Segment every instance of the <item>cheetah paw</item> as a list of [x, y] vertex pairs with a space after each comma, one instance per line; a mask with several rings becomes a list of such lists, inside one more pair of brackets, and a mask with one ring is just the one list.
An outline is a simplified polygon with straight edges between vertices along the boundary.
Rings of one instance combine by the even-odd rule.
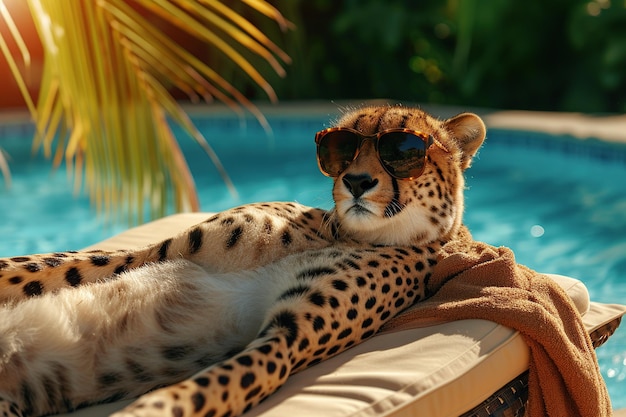
[[10, 401], [0, 398], [0, 416], [7, 417], [23, 417], [22, 413], [16, 404]]
[[164, 399], [157, 393], [150, 394], [147, 394], [138, 399], [123, 409], [111, 415], [110, 417], [158, 417], [163, 416], [172, 417], [182, 417], [184, 414], [182, 409], [178, 409], [172, 404], [168, 404], [171, 402]]

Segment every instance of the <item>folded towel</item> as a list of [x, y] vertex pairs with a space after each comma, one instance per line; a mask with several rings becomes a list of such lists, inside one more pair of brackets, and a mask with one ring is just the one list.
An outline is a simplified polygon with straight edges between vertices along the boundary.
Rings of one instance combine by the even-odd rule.
[[548, 277], [517, 264], [511, 250], [503, 247], [498, 248], [473, 240], [466, 229], [460, 233], [458, 238], [445, 245], [439, 255], [438, 263], [428, 283], [428, 291], [432, 297], [413, 306], [386, 324], [383, 330], [399, 329], [440, 320], [484, 319], [496, 322], [519, 331], [530, 348], [529, 381], [529, 398], [526, 412], [528, 417], [576, 417], [603, 417], [612, 415], [609, 396], [600, 372], [592, 343], [584, 327], [579, 313], [569, 297], [561, 287]]

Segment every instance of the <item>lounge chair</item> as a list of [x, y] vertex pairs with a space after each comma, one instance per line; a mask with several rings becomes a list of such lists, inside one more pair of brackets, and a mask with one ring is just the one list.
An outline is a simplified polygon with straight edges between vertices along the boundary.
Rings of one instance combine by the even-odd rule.
[[[508, 416], [523, 416], [528, 393], [527, 389], [529, 350], [519, 333], [499, 324], [483, 320], [463, 320], [379, 334], [371, 339], [333, 358], [292, 376], [280, 390], [265, 401], [248, 412], [245, 416], [326, 417], [382, 416], [394, 417], [422, 415], [431, 417]], [[568, 293], [583, 316], [583, 320], [596, 348], [613, 334], [626, 310], [625, 306], [591, 302], [585, 284], [575, 279], [557, 275], [551, 275]], [[170, 236], [206, 218], [208, 214], [195, 213], [174, 215], [130, 230], [86, 249], [114, 249], [138, 247]], [[105, 416], [132, 401], [123, 401], [83, 409], [65, 416]]]

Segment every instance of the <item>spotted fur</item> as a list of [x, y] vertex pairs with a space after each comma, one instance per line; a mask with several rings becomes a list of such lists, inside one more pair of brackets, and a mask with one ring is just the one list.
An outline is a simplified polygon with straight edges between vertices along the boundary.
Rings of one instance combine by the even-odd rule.
[[389, 176], [378, 162], [372, 141], [365, 141], [357, 158], [335, 180], [333, 191], [335, 208], [329, 212], [292, 203], [253, 204], [222, 212], [172, 238], [142, 249], [112, 252], [69, 252], [0, 259], [0, 417], [36, 416], [69, 411], [94, 403], [140, 397], [115, 416], [236, 416], [275, 392], [293, 373], [323, 361], [373, 336], [388, 319], [427, 296], [426, 283], [433, 269], [440, 246], [456, 234], [462, 222], [464, 173], [485, 135], [484, 125], [477, 116], [467, 113], [442, 122], [416, 108], [383, 106], [358, 109], [346, 113], [336, 124], [370, 134], [389, 128], [404, 127], [433, 134], [437, 142], [428, 151], [424, 173], [414, 180], [398, 180]]

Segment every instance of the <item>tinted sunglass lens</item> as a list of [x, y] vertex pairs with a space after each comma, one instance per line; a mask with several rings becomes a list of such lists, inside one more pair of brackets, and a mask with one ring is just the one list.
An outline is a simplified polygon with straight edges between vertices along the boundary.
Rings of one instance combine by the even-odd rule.
[[332, 131], [323, 136], [320, 141], [318, 147], [318, 156], [320, 164], [320, 168], [327, 174], [334, 177], [339, 175], [354, 159], [359, 143], [359, 139], [357, 135], [352, 132], [346, 131]]
[[418, 177], [423, 171], [427, 145], [422, 138], [411, 133], [403, 132], [390, 132], [382, 135], [379, 140], [378, 147], [380, 157], [387, 170], [393, 175], [399, 178], [411, 178]]

